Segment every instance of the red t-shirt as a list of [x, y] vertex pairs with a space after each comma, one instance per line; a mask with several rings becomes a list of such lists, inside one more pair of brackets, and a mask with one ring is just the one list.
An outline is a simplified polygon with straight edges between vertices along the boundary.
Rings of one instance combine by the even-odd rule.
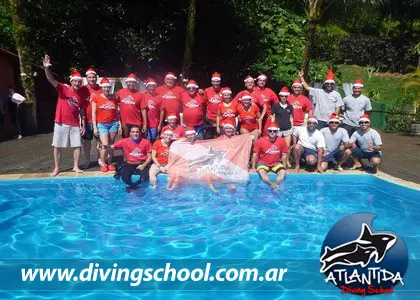
[[223, 98], [221, 94], [221, 88], [220, 90], [216, 92], [213, 87], [210, 87], [205, 89], [203, 94], [207, 108], [206, 117], [210, 120], [216, 121], [217, 115], [217, 111], [219, 107], [219, 105], [223, 102]]
[[72, 88], [61, 83], [57, 83], [59, 84], [55, 87], [58, 93], [58, 99], [56, 109], [55, 118], [54, 122], [67, 125], [74, 126], [79, 126], [79, 116], [81, 111], [84, 107], [84, 103], [81, 96], [79, 92], [74, 91]]
[[86, 115], [87, 123], [92, 123], [92, 108], [91, 103], [92, 99], [95, 94], [101, 94], [102, 90], [100, 86], [96, 84], [96, 87], [93, 87], [88, 84], [88, 85], [83, 86], [81, 87], [79, 92], [82, 96], [82, 100], [84, 101], [86, 110]]
[[96, 122], [99, 123], [106, 123], [116, 121], [118, 120], [118, 99], [113, 96], [110, 97], [112, 98], [107, 98], [101, 94], [95, 94], [97, 95], [93, 95], [92, 102], [96, 103]]
[[186, 91], [182, 88], [178, 86], [175, 86], [171, 88], [169, 88], [165, 85], [163, 85], [156, 88], [156, 94], [162, 97], [162, 107], [165, 111], [166, 116], [169, 114], [173, 113], [177, 115], [179, 118], [179, 114], [181, 110], [181, 95]]
[[173, 139], [178, 139], [182, 137], [185, 137], [185, 130], [181, 125], [177, 125], [175, 129], [171, 128], [171, 126], [169, 125], [167, 125], [162, 128], [161, 133], [165, 132], [167, 130], [171, 130], [173, 134]]
[[241, 103], [241, 100], [240, 100], [243, 96], [247, 95], [251, 96], [252, 102], [252, 103], [256, 104], [261, 111], [265, 103], [261, 96], [256, 92], [255, 91], [251, 92], [251, 93], [246, 90], [243, 90], [236, 95], [234, 99], [237, 103]]
[[119, 100], [120, 106], [120, 110], [121, 122], [127, 124], [131, 124], [135, 125], [142, 126], [143, 124], [141, 109], [146, 109], [147, 106], [144, 100], [144, 94], [138, 91], [133, 92], [127, 88], [125, 88], [118, 91], [117, 96]]
[[226, 121], [231, 121], [235, 122], [235, 120], [237, 113], [237, 109], [238, 105], [237, 102], [233, 101], [232, 101], [228, 107], [226, 107], [224, 102], [220, 104], [219, 105], [218, 109], [220, 112], [221, 117], [220, 121], [220, 125], [221, 124]]
[[162, 144], [162, 140], [158, 140], [154, 142], [152, 149], [156, 151], [156, 157], [160, 165], [166, 165], [168, 164], [169, 152], [169, 146], [166, 146]]
[[161, 106], [162, 104], [162, 99], [161, 97], [156, 95], [152, 95], [148, 92], [146, 91], [144, 95], [145, 102], [147, 105], [148, 110], [147, 112], [147, 116], [148, 128], [157, 128], [159, 123]]
[[258, 139], [254, 147], [253, 152], [258, 155], [258, 161], [270, 167], [274, 166], [281, 162], [281, 158], [282, 154], [288, 152], [288, 147], [286, 142], [282, 137], [278, 137], [273, 143], [265, 136]]
[[183, 106], [183, 122], [188, 126], [196, 126], [205, 123], [203, 119], [204, 115], [205, 102], [204, 97], [197, 93], [195, 96], [192, 96], [187, 93], [183, 93], [181, 99]]
[[243, 107], [243, 105], [238, 105], [237, 112], [238, 117], [241, 121], [241, 128], [247, 129], [248, 131], [252, 131], [256, 129], [258, 129], [257, 116], [258, 111], [259, 113], [259, 108], [254, 104], [252, 103], [250, 108], [246, 111]]
[[293, 107], [293, 118], [294, 120], [293, 125], [296, 126], [300, 126], [304, 124], [305, 113], [308, 113], [311, 109], [312, 111], [312, 104], [310, 100], [306, 96], [302, 95], [297, 96], [290, 94], [287, 99], [287, 100]]
[[264, 88], [262, 91], [259, 87], [254, 87], [254, 91], [260, 95], [267, 107], [265, 118], [271, 115], [271, 109], [272, 105], [279, 102], [279, 100], [277, 96], [272, 89], [268, 88]]
[[113, 145], [113, 148], [117, 150], [123, 150], [123, 153], [126, 160], [130, 162], [134, 162], [134, 163], [146, 160], [149, 153], [151, 153], [152, 147], [150, 141], [144, 138], [140, 139], [139, 143], [134, 142], [130, 136], [129, 138], [124, 138], [120, 140]]

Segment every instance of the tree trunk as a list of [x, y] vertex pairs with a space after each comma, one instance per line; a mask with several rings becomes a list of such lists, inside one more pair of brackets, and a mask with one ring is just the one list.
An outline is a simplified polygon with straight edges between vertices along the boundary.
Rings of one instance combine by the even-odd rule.
[[20, 0], [10, 0], [11, 7], [14, 37], [18, 54], [20, 66], [21, 78], [22, 85], [24, 89], [25, 95], [27, 100], [21, 105], [31, 105], [31, 119], [29, 123], [32, 130], [37, 131], [37, 115], [36, 110], [35, 87], [35, 83], [34, 83], [32, 66], [30, 60], [30, 51], [28, 43], [28, 30], [24, 20], [24, 1]]
[[308, 79], [309, 65], [310, 60], [312, 52], [312, 48], [314, 43], [314, 39], [316, 30], [317, 23], [313, 21], [309, 21], [309, 25], [307, 30], [306, 39], [306, 45], [305, 45], [303, 61], [302, 65], [302, 69], [305, 75], [304, 75], [306, 80]]
[[183, 78], [189, 78], [191, 70], [192, 60], [192, 50], [194, 42], [195, 19], [196, 15], [196, 0], [190, 0], [189, 5], [187, 19], [186, 37], [185, 42], [185, 46], [183, 62], [182, 70]]

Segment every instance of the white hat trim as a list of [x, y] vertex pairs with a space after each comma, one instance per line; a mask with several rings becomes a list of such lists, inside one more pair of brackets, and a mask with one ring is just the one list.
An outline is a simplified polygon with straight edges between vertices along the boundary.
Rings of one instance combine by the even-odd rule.
[[134, 82], [138, 83], [137, 79], [133, 78], [128, 78], [124, 81], [127, 82], [131, 82], [129, 81]]
[[166, 78], [164, 79], [169, 78], [177, 79], [177, 77], [171, 74], [167, 74], [165, 77]]
[[185, 87], [190, 88], [191, 87], [198, 88], [199, 86], [195, 84], [187, 84], [187, 86]]
[[263, 75], [260, 75], [256, 78], [259, 79], [267, 79], [267, 76]]
[[236, 129], [235, 128], [232, 124], [227, 123], [223, 125], [223, 128], [227, 127], [231, 127], [232, 129]]
[[323, 82], [325, 83], [334, 83], [335, 85], [335, 81], [331, 79], [328, 79]]
[[85, 75], [87, 75], [92, 74], [97, 75], [97, 73], [95, 71], [91, 70], [90, 71], [86, 71]]
[[82, 77], [78, 76], [71, 76], [70, 78], [70, 82], [74, 80], [82, 80]]
[[100, 84], [100, 87], [111, 87], [112, 86], [111, 83], [103, 83], [105, 84]]
[[363, 121], [371, 123], [369, 122], [371, 121], [367, 118], [363, 118], [359, 119], [359, 122]]
[[197, 132], [194, 130], [187, 130], [185, 133], [189, 135], [190, 134], [194, 134]]
[[314, 118], [310, 118], [309, 117], [308, 122], [313, 122], [318, 123], [318, 120]]
[[219, 80], [220, 82], [221, 78], [219, 77], [213, 77], [211, 78], [212, 82], [214, 80]]
[[357, 83], [352, 85], [354, 86], [352, 87], [363, 87], [363, 84]]
[[289, 92], [285, 93], [287, 92], [280, 92], [279, 95], [282, 96], [288, 96], [291, 94]]
[[247, 78], [243, 81], [245, 82], [252, 81], [252, 82], [256, 81], [252, 78]]

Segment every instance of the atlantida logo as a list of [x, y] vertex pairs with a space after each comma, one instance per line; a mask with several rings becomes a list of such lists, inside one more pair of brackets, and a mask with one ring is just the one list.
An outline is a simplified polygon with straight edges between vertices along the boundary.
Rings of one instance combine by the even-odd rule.
[[320, 256], [321, 267], [320, 272], [326, 275], [325, 283], [329, 284], [333, 284], [341, 289], [342, 293], [350, 293], [364, 296], [388, 293], [393, 293], [395, 285], [400, 284], [404, 285], [404, 281], [403, 277], [406, 271], [408, 263], [408, 258], [407, 249], [403, 241], [396, 233], [389, 231], [377, 231], [372, 228], [372, 222], [376, 215], [365, 213], [360, 213], [345, 217], [338, 222], [332, 227], [324, 241]]

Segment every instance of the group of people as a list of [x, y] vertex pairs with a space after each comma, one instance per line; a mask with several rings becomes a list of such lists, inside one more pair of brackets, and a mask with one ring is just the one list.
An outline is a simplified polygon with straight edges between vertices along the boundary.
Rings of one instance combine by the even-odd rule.
[[[261, 74], [255, 79], [248, 75], [244, 80], [245, 89], [234, 96], [230, 87], [222, 87], [220, 73], [214, 73], [211, 78], [211, 86], [202, 90], [194, 80], [190, 80], [183, 86], [176, 85], [176, 75], [170, 72], [166, 74], [163, 85], [159, 86], [152, 77], [145, 81], [146, 90], [143, 94], [135, 88], [139, 81], [133, 73], [125, 79], [126, 86], [112, 95], [110, 81], [104, 76], [98, 84], [98, 75], [92, 67], [85, 72], [87, 85], [82, 86], [82, 76], [76, 69], [71, 72], [69, 84], [58, 83], [52, 75], [50, 57], [45, 55], [43, 62], [47, 79], [58, 91], [53, 140], [55, 166], [51, 176], [59, 175], [61, 148], [74, 147], [74, 172], [80, 172], [79, 159], [83, 145], [86, 169], [90, 163], [91, 141], [97, 136], [98, 162], [102, 172], [115, 171], [116, 167], [112, 164], [113, 150], [123, 150], [125, 163], [116, 172], [127, 184], [132, 185], [131, 175], [139, 174], [143, 180], [150, 180], [151, 184], [156, 185], [156, 174], [165, 173], [171, 143], [176, 140], [194, 143], [197, 139], [230, 138], [235, 135], [248, 133], [254, 135], [254, 141], [249, 171], [259, 173], [263, 181], [276, 188], [284, 178], [289, 167], [298, 172], [304, 162], [308, 168], [322, 173], [329, 167], [342, 171], [344, 163], [351, 162], [353, 168], [361, 168], [361, 159], [366, 158], [372, 162], [374, 171], [380, 165], [382, 143], [379, 133], [370, 127], [371, 101], [362, 94], [363, 84], [360, 79], [353, 83], [353, 93], [343, 99], [335, 89], [334, 73], [330, 70], [322, 88], [312, 88], [306, 82], [302, 71], [289, 88], [284, 86], [277, 94], [267, 86], [267, 75]], [[270, 171], [277, 174], [275, 181], [271, 181], [267, 175]], [[122, 139], [115, 142], [117, 135], [122, 135]], [[310, 99], [303, 94], [306, 89]]]

